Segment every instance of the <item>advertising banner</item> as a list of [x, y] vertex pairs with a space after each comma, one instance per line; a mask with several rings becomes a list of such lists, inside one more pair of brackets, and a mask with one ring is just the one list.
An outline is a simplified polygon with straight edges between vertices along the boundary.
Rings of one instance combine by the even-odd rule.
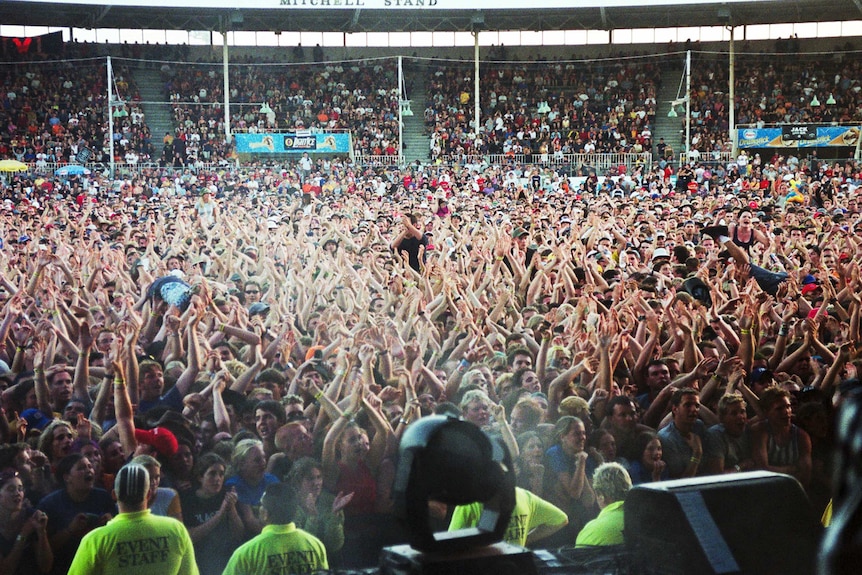
[[350, 154], [350, 136], [346, 133], [322, 133], [296, 132], [294, 133], [243, 133], [233, 134], [236, 141], [236, 151], [240, 154], [301, 154], [305, 152], [312, 154]]
[[782, 137], [784, 141], [799, 140], [815, 140], [817, 136], [815, 126], [809, 125], [788, 125], [782, 126]]
[[[808, 126], [790, 125], [779, 128], [752, 128], [738, 129], [738, 148], [745, 148], [832, 147], [845, 146], [856, 147], [860, 136], [860, 126]], [[810, 137], [812, 131], [814, 135]]]

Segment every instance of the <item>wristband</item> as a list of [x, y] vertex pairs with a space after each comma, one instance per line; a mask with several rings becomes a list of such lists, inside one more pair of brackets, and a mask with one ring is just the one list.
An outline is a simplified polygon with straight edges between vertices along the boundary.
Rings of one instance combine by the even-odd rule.
[[44, 372], [43, 368], [39, 367], [34, 367], [33, 372], [34, 370], [34, 374], [44, 373], [42, 372]]
[[314, 399], [317, 400], [319, 400], [323, 395], [323, 391], [320, 391], [314, 395]]
[[24, 535], [19, 533], [16, 538], [16, 543], [26, 542], [26, 538], [27, 539]]
[[120, 387], [125, 386], [125, 382], [123, 378], [117, 377], [115, 377], [113, 382], [115, 387]]
[[699, 457], [695, 457], [693, 455], [690, 459], [690, 463], [699, 464], [701, 460]]
[[16, 348], [16, 352], [23, 352], [25, 351], [25, 347], [21, 346], [17, 346]]
[[349, 411], [345, 411], [341, 414], [341, 418], [343, 418], [349, 420], [353, 417], [353, 414]]
[[217, 331], [224, 332], [226, 328], [226, 325], [224, 324], [220, 324]]
[[400, 418], [399, 420], [400, 424], [407, 425], [409, 425], [410, 421], [404, 418]]
[[496, 259], [498, 261], [502, 261], [504, 260], [504, 256], [497, 256]]
[[458, 369], [459, 371], [463, 371], [467, 369], [471, 364], [468, 360], [462, 358], [459, 363], [458, 365]]
[[740, 331], [741, 335], [750, 335], [751, 331], [748, 329], [741, 329]]

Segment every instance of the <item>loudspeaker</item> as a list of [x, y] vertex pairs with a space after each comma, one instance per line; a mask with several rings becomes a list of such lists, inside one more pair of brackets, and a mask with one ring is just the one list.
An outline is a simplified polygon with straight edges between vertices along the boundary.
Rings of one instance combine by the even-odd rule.
[[637, 565], [636, 572], [646, 575], [698, 575], [717, 574], [784, 575], [809, 575], [813, 574], [820, 529], [818, 521], [800, 484], [790, 476], [766, 472], [751, 472], [737, 474], [651, 483], [634, 487], [627, 496], [625, 504], [625, 538]]
[[504, 542], [461, 551], [423, 552], [408, 545], [391, 546], [381, 550], [379, 575], [536, 575], [537, 570], [533, 555], [529, 550]]

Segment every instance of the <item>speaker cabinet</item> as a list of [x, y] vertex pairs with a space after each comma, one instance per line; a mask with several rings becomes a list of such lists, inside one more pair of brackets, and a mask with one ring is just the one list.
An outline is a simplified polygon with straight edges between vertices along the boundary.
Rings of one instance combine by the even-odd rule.
[[637, 564], [636, 571], [645, 575], [706, 575], [711, 574], [788, 575], [813, 575], [820, 529], [818, 521], [800, 484], [790, 476], [765, 472], [751, 472], [738, 474], [660, 482], [636, 486], [628, 494], [625, 505], [625, 538]]

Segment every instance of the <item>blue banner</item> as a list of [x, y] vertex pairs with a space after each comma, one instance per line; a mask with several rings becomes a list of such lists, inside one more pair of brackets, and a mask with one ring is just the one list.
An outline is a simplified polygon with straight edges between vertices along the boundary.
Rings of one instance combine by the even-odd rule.
[[242, 133], [234, 134], [236, 141], [236, 152], [242, 154], [300, 154], [306, 152], [310, 154], [350, 154], [350, 136], [346, 133], [320, 133], [298, 132], [296, 133]]
[[856, 147], [860, 136], [860, 127], [834, 126], [820, 126], [816, 128], [814, 139], [798, 139], [785, 138], [786, 131], [781, 128], [757, 128], [738, 129], [738, 148], [797, 148], [847, 146]]

